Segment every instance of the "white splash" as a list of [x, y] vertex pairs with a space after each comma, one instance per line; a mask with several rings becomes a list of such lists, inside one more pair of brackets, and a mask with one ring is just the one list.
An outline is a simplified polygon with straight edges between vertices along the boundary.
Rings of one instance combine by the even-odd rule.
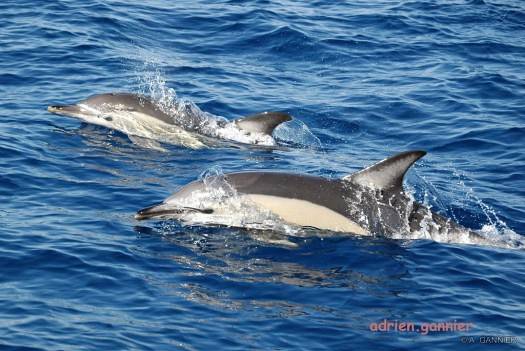
[[279, 125], [275, 130], [273, 134], [274, 138], [287, 144], [294, 145], [304, 148], [318, 150], [322, 150], [322, 143], [318, 137], [314, 135], [304, 122], [298, 119], [294, 119], [287, 123]]
[[321, 148], [321, 142], [308, 128], [305, 124], [296, 119], [278, 126], [274, 132], [274, 136], [258, 133], [249, 133], [237, 127], [235, 123], [223, 117], [203, 111], [194, 103], [190, 100], [178, 97], [175, 89], [169, 87], [158, 63], [145, 61], [141, 67], [137, 67], [136, 72], [138, 79], [138, 93], [151, 97], [165, 113], [173, 117], [175, 123], [189, 130], [193, 130], [207, 136], [241, 143], [268, 146], [273, 146], [277, 144], [276, 139], [285, 143], [307, 148]]
[[[452, 212], [451, 208], [444, 204], [451, 201], [451, 199], [443, 199], [434, 185], [425, 177], [418, 177], [424, 184], [426, 190], [423, 195], [423, 205], [429, 209], [426, 217], [422, 222], [422, 230], [411, 233], [408, 230], [406, 233], [398, 234], [396, 238], [405, 239], [430, 239], [439, 242], [451, 242], [465, 244], [479, 244], [510, 248], [521, 248], [525, 247], [525, 240], [523, 236], [513, 231], [498, 215], [495, 209], [483, 202], [475, 193], [472, 187], [467, 186], [465, 180], [468, 176], [459, 173], [456, 169], [451, 168], [452, 175], [457, 179], [451, 183], [456, 185], [453, 190], [455, 195], [459, 198], [463, 206], [471, 208], [478, 207], [485, 219], [480, 219], [481, 229], [472, 230], [481, 236], [481, 242], [471, 236], [465, 231], [460, 232], [448, 230], [436, 230], [431, 226], [436, 226], [432, 219], [431, 210], [434, 205], [447, 210], [447, 212]], [[409, 190], [408, 194], [412, 203], [416, 201]], [[453, 214], [451, 220], [458, 223], [458, 218]]]
[[485, 224], [478, 232], [484, 236], [488, 241], [493, 243], [498, 246], [501, 246], [509, 248], [525, 248], [525, 238], [508, 227], [504, 228], [499, 228], [495, 225], [489, 224]]

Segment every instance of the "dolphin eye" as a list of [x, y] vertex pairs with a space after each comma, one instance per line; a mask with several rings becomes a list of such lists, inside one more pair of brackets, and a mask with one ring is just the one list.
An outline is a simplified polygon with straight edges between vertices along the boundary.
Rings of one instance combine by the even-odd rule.
[[113, 121], [113, 118], [110, 116], [103, 116], [103, 118], [107, 121]]

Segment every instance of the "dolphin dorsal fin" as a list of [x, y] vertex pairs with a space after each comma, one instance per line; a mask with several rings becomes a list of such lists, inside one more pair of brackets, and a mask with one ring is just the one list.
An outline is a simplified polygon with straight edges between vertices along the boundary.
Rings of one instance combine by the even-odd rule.
[[427, 153], [424, 151], [407, 151], [385, 159], [377, 163], [362, 170], [344, 177], [343, 180], [350, 181], [366, 187], [382, 190], [385, 189], [402, 188], [403, 179], [406, 172], [415, 162]]
[[274, 129], [280, 124], [284, 122], [292, 120], [292, 118], [289, 114], [282, 112], [263, 112], [258, 114], [252, 115], [238, 119], [234, 121], [237, 126], [241, 129], [248, 132], [256, 132], [271, 135]]

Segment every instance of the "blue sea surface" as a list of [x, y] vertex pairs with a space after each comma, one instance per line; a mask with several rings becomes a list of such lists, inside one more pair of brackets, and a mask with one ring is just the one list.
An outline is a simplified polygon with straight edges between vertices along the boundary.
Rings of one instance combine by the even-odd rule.
[[[209, 1], [36, 0], [24, 2], [4, 0], [0, 7], [0, 349], [13, 350], [408, 350], [506, 350], [525, 349], [525, 251], [511, 248], [525, 233], [525, 2], [517, 0], [353, 1]], [[264, 243], [243, 229], [190, 227], [167, 221], [138, 222], [132, 217], [138, 209], [159, 201], [208, 170], [274, 169], [338, 178], [398, 152], [422, 148], [430, 153], [411, 170], [405, 182], [414, 197], [439, 213], [509, 244], [509, 248], [441, 243], [422, 238], [398, 240], [378, 237], [292, 238], [297, 248]], [[47, 105], [76, 102], [93, 94], [115, 91], [160, 92], [195, 104], [204, 111], [231, 119], [267, 110], [287, 111], [318, 137], [302, 140], [297, 126], [287, 128], [297, 146], [288, 151], [226, 148], [194, 150], [173, 146], [166, 152], [141, 148], [121, 133], [46, 112]], [[416, 323], [469, 322], [470, 331], [415, 332], [370, 330], [383, 321]], [[514, 336], [512, 343], [486, 344], [487, 336]]]

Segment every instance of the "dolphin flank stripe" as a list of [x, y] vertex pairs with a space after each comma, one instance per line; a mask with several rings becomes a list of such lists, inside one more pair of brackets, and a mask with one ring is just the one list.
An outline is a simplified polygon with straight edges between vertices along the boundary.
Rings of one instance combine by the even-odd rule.
[[285, 198], [276, 196], [252, 194], [253, 195], [246, 195], [247, 199], [257, 205], [271, 211], [287, 222], [296, 225], [306, 227], [315, 227], [315, 228], [341, 232], [345, 232], [360, 235], [368, 235], [367, 230], [348, 218], [324, 206], [307, 201], [293, 198]]

